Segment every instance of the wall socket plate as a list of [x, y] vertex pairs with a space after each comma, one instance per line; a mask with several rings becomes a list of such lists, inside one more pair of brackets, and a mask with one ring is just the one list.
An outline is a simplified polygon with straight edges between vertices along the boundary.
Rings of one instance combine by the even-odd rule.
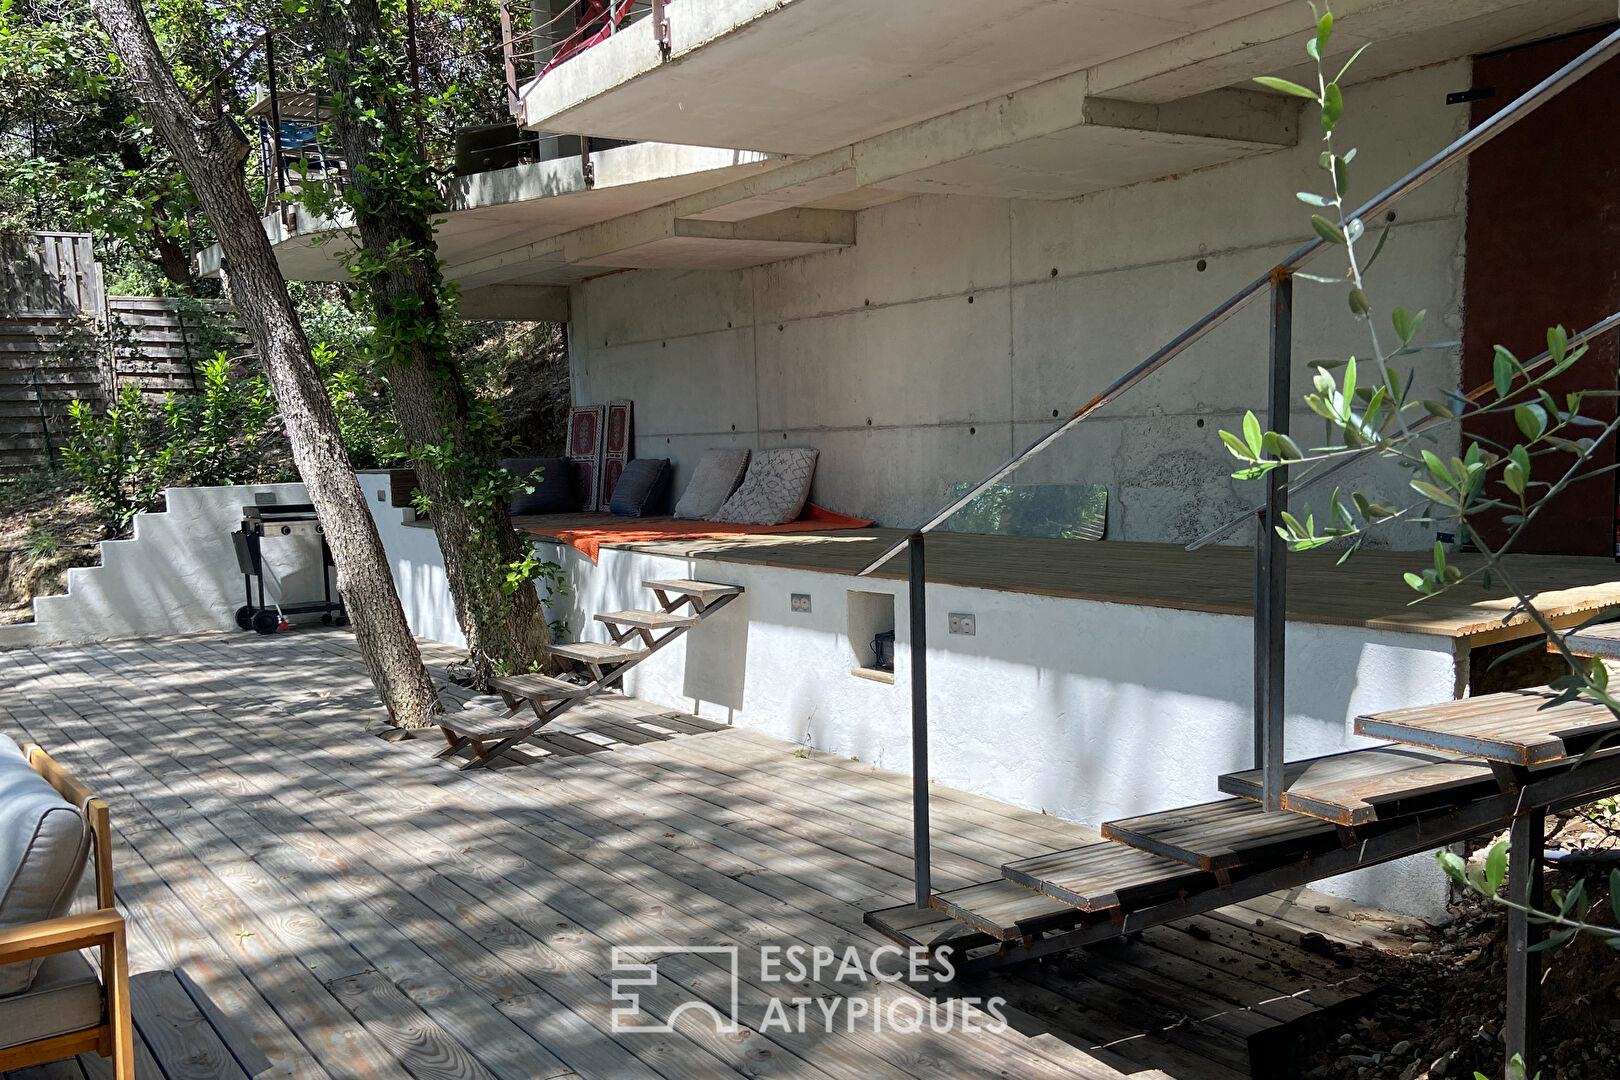
[[948, 633], [971, 636], [976, 635], [976, 619], [974, 614], [968, 613], [949, 613], [948, 618]]
[[800, 593], [792, 593], [790, 596], [790, 603], [791, 611], [797, 613], [811, 613], [811, 598], [810, 594]]

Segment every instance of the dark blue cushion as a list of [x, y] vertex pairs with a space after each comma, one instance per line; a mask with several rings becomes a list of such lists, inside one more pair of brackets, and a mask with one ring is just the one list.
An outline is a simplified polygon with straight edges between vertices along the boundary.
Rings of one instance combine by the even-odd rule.
[[571, 484], [567, 458], [520, 458], [502, 460], [498, 464], [503, 468], [516, 473], [535, 489], [531, 494], [520, 490], [512, 496], [509, 505], [509, 514], [516, 515], [558, 514], [578, 512], [579, 505]]
[[672, 471], [669, 459], [637, 459], [627, 463], [612, 493], [609, 506], [610, 513], [623, 516], [659, 516], [668, 514]]

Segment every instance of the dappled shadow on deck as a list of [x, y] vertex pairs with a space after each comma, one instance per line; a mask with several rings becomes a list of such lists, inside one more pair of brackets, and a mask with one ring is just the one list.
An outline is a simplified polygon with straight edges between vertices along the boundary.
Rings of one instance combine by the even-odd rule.
[[[311, 629], [269, 638], [220, 635], [0, 653], [0, 731], [45, 745], [111, 804], [119, 901], [129, 914], [142, 1080], [161, 1077], [440, 1078], [701, 1078], [747, 1075], [835, 1078], [1114, 1076], [1156, 1066], [1184, 1079], [1239, 1074], [1197, 1051], [1198, 1038], [1157, 1036], [1168, 1016], [1160, 1005], [1135, 1028], [1112, 1013], [1105, 1036], [1068, 1029], [1102, 1004], [1063, 1009], [1081, 975], [1057, 967], [1022, 984], [1041, 987], [1050, 1016], [1018, 1012], [1003, 1033], [977, 1012], [973, 1033], [904, 1030], [925, 996], [905, 987], [848, 976], [774, 984], [761, 977], [761, 949], [799, 944], [867, 952], [884, 942], [861, 923], [863, 909], [900, 902], [910, 891], [908, 792], [903, 778], [615, 695], [570, 713], [504, 768], [464, 773], [429, 757], [437, 743], [376, 738], [386, 723], [349, 634]], [[936, 808], [936, 884], [946, 888], [993, 876], [998, 862], [1056, 843], [1087, 843], [1092, 832], [964, 795]], [[675, 1020], [664, 1033], [614, 1030], [613, 947], [633, 962], [657, 960], [657, 984], [638, 987], [643, 1024]], [[831, 1032], [816, 1017], [804, 1033], [764, 1024], [770, 1000], [799, 998], [842, 1006]], [[741, 973], [738, 1032], [721, 1032], [688, 1002], [728, 1007], [731, 946]], [[70, 1080], [111, 1075], [90, 1056], [14, 1080]], [[940, 997], [984, 994], [1009, 978], [957, 987]], [[1234, 1027], [1260, 1024], [1263, 1005]], [[427, 646], [435, 665], [454, 656]]]

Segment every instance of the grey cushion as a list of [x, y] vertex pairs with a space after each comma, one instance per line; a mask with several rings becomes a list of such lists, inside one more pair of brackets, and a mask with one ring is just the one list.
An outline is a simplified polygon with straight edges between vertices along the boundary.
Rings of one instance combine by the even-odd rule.
[[818, 450], [805, 448], [785, 448], [763, 451], [755, 455], [739, 488], [709, 520], [717, 522], [770, 525], [780, 524], [795, 520], [801, 512], [808, 497], [818, 454]]
[[575, 513], [580, 508], [571, 480], [567, 458], [519, 458], [501, 460], [498, 465], [523, 477], [534, 489], [533, 493], [520, 490], [512, 496], [509, 505], [509, 513], [519, 515]]
[[674, 509], [675, 518], [699, 520], [708, 518], [720, 509], [742, 481], [749, 461], [750, 451], [746, 448], [710, 449], [700, 459], [691, 479]]
[[658, 516], [668, 513], [671, 467], [669, 459], [637, 459], [627, 463], [613, 489], [608, 508], [610, 513], [623, 516]]
[[[66, 915], [85, 865], [91, 839], [87, 821], [80, 809], [68, 804], [28, 763], [16, 743], [0, 733], [0, 929]], [[0, 965], [0, 997], [27, 989], [41, 963], [41, 959]]]
[[95, 972], [80, 952], [70, 952], [45, 956], [31, 985], [21, 993], [0, 998], [0, 1049], [43, 1038], [84, 1030], [100, 1023], [103, 1013], [103, 992]]

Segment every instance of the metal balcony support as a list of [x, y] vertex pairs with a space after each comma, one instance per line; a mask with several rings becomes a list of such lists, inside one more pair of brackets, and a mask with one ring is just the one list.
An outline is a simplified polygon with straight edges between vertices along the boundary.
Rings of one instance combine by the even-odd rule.
[[502, 44], [504, 77], [506, 86], [509, 112], [515, 117], [521, 112], [521, 99], [518, 88], [516, 70], [516, 58], [512, 19], [509, 0], [498, 0], [498, 7]]
[[926, 662], [926, 614], [924, 533], [917, 531], [909, 536], [909, 607], [912, 759], [913, 787], [914, 876], [916, 906], [920, 909], [929, 908], [931, 895], [931, 869], [929, 809], [928, 698]]
[[668, 59], [671, 53], [672, 45], [670, 34], [670, 25], [664, 0], [651, 0], [651, 16], [653, 23], [653, 34], [659, 52], [662, 58]]
[[[1266, 509], [1257, 522], [1255, 552], [1254, 635], [1254, 764], [1262, 770], [1263, 807], [1268, 810], [1280, 810], [1283, 789], [1286, 643], [1286, 545], [1276, 529], [1287, 506], [1287, 468], [1272, 469], [1266, 476]], [[1291, 393], [1291, 341], [1294, 280], [1290, 272], [1280, 266], [1272, 275], [1271, 293], [1267, 430], [1288, 434]]]

